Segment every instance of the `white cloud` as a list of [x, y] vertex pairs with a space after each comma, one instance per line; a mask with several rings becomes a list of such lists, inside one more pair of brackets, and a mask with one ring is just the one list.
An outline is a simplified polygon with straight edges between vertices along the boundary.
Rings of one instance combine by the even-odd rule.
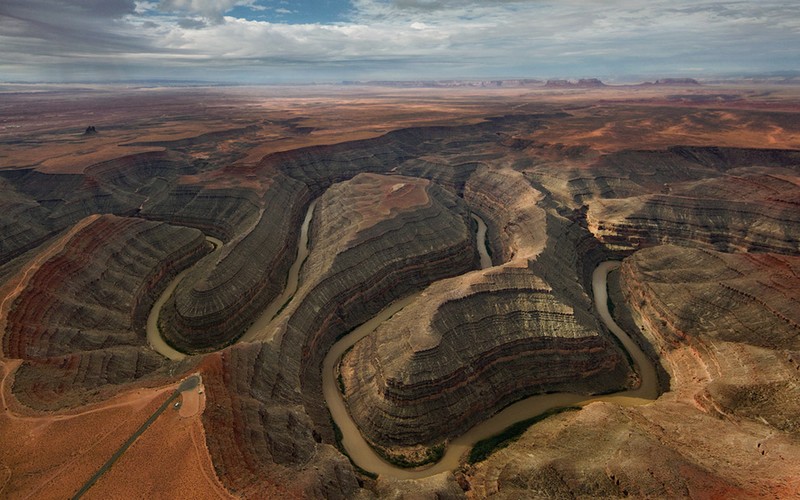
[[255, 0], [160, 0], [159, 7], [162, 11], [171, 12], [180, 12], [199, 15], [214, 20], [220, 20], [224, 14], [236, 6], [251, 6], [255, 5]]
[[[796, 41], [800, 32], [800, 18], [792, 1], [766, 0], [755, 2], [703, 0], [611, 0], [597, 3], [578, 0], [352, 0], [353, 12], [348, 21], [331, 24], [290, 24], [242, 19], [224, 15], [237, 5], [259, 10], [267, 8], [254, 0], [161, 0], [157, 5], [151, 1], [114, 0], [102, 5], [103, 17], [54, 0], [0, 0], [0, 65], [35, 73], [42, 57], [67, 65], [120, 61], [159, 74], [181, 71], [211, 78], [233, 74], [270, 75], [283, 71], [310, 75], [337, 75], [340, 79], [372, 75], [404, 75], [409, 78], [448, 76], [589, 76], [600, 74], [648, 71], [667, 73], [700, 66], [714, 72], [735, 69], [796, 69], [800, 64]], [[51, 5], [50, 11], [29, 7]], [[290, 11], [282, 6], [274, 12]], [[60, 54], [52, 50], [63, 46]]]

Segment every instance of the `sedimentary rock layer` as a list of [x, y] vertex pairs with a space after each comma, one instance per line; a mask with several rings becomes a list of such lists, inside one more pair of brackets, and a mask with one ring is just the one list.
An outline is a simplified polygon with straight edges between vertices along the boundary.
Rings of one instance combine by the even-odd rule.
[[[573, 193], [576, 199], [599, 194], [603, 198], [590, 203], [588, 217], [592, 231], [606, 243], [628, 249], [667, 243], [698, 246], [721, 251], [766, 251], [792, 254], [800, 250], [800, 219], [797, 208], [800, 201], [800, 185], [797, 180], [800, 164], [800, 157], [796, 152], [775, 150], [726, 150], [707, 148], [673, 148], [664, 152], [639, 152], [634, 158], [644, 155], [652, 162], [623, 173], [619, 169], [629, 166], [627, 159], [620, 167], [607, 158], [609, 170], [593, 180], [584, 177], [579, 181], [586, 189], [579, 188]], [[593, 182], [605, 182], [609, 188], [592, 187]]]
[[795, 435], [800, 427], [798, 329], [800, 257], [776, 254], [732, 254], [671, 246], [660, 246], [639, 251], [623, 263], [620, 275], [620, 293], [614, 294], [616, 309], [630, 309], [633, 321], [655, 347], [670, 378], [670, 390], [651, 405], [626, 409], [595, 402], [579, 412], [557, 415], [533, 427], [511, 446], [492, 455], [487, 461], [468, 470], [466, 479], [477, 498], [503, 491], [512, 496], [631, 496], [654, 497], [691, 496], [792, 497], [800, 490], [794, 458], [800, 451]]
[[300, 376], [307, 407], [319, 424], [325, 423], [327, 419], [320, 392], [320, 366], [325, 353], [338, 337], [370, 318], [386, 305], [441, 278], [461, 274], [477, 266], [477, 254], [466, 207], [461, 200], [427, 181], [403, 177], [366, 174], [331, 188], [321, 199], [317, 207], [319, 215], [311, 226], [312, 250], [303, 272], [303, 285], [287, 312], [281, 344], [283, 352], [296, 353], [300, 366]]
[[331, 444], [324, 444], [305, 411], [297, 387], [298, 381], [285, 377], [286, 359], [268, 343], [236, 344], [221, 352], [208, 355], [199, 367], [202, 372], [210, 404], [203, 415], [208, 448], [212, 454], [217, 474], [231, 491], [248, 498], [346, 498], [355, 495], [358, 485], [352, 466]]
[[430, 287], [422, 297], [354, 346], [342, 359], [341, 374], [350, 411], [362, 432], [370, 441], [381, 446], [431, 444], [460, 434], [512, 402], [533, 394], [564, 391], [592, 393], [620, 390], [626, 386], [630, 372], [624, 354], [600, 331], [596, 321], [581, 322], [572, 309], [554, 296], [550, 287], [527, 269], [508, 267], [492, 271], [484, 278], [476, 276], [446, 280]]
[[351, 464], [330, 445], [335, 441], [321, 391], [320, 362], [337, 337], [370, 318], [387, 303], [419, 289], [441, 277], [460, 274], [476, 266], [477, 254], [466, 208], [461, 200], [427, 181], [399, 176], [364, 174], [330, 188], [317, 202], [311, 229], [311, 251], [303, 269], [298, 292], [276, 321], [277, 335], [275, 343], [238, 344], [206, 358], [203, 368], [210, 399], [216, 405], [204, 414], [209, 447], [221, 478], [232, 490], [260, 494], [302, 494], [308, 496], [352, 496], [357, 486]]
[[[3, 347], [5, 356], [26, 360], [17, 377], [17, 391], [33, 403], [41, 396], [43, 404], [56, 403], [58, 393], [88, 389], [106, 384], [132, 381], [162, 365], [164, 360], [146, 346], [143, 326], [150, 308], [161, 287], [174, 275], [210, 250], [200, 231], [154, 222], [106, 215], [102, 216], [79, 231], [67, 242], [62, 251], [44, 263], [35, 273], [15, 301], [8, 315]], [[69, 377], [70, 384], [63, 384], [64, 377]]]
[[695, 390], [695, 397], [701, 404], [719, 412], [760, 419], [784, 431], [800, 430], [800, 392], [797, 388], [800, 372], [798, 361], [800, 348], [800, 257], [774, 254], [728, 254], [669, 246], [663, 246], [637, 252], [622, 268], [622, 290], [641, 318], [658, 337], [656, 343], [662, 345], [668, 369], [679, 374], [677, 385], [684, 384], [689, 371], [678, 365], [668, 352], [688, 343], [704, 366], [695, 378], [706, 382]]
[[159, 326], [166, 340], [180, 350], [187, 352], [199, 352], [219, 349], [237, 339], [265, 306], [282, 291], [289, 268], [296, 254], [296, 243], [304, 210], [310, 200], [308, 191], [302, 183], [284, 178], [272, 184], [264, 197], [264, 206], [259, 219], [247, 232], [228, 242], [219, 257], [200, 262], [178, 286], [161, 311]]
[[0, 226], [3, 230], [0, 239], [0, 264], [5, 262], [36, 246], [46, 239], [91, 214], [112, 213], [119, 215], [132, 215], [143, 202], [163, 184], [174, 178], [181, 169], [180, 163], [168, 153], [145, 153], [120, 158], [88, 167], [84, 174], [46, 174], [30, 169], [9, 170], [0, 172], [0, 188], [3, 192], [0, 214]]
[[545, 230], [546, 226], [544, 210], [536, 204], [543, 198], [541, 193], [533, 188], [526, 180], [522, 173], [510, 169], [496, 170], [481, 168], [471, 176], [465, 186], [464, 197], [473, 209], [481, 215], [488, 227], [487, 236], [494, 263], [500, 263], [518, 260], [523, 266], [527, 266], [527, 260], [536, 256], [544, 246], [546, 238]]
[[800, 288], [800, 257], [774, 254], [731, 254], [670, 246], [660, 246], [639, 251], [627, 260], [622, 270], [623, 283], [629, 299], [666, 324], [662, 331], [672, 330], [679, 338], [685, 331], [695, 336], [749, 344], [770, 349], [800, 350], [800, 297], [796, 293]]
[[232, 240], [238, 232], [243, 231], [252, 219], [259, 217], [260, 201], [254, 192], [243, 189], [214, 189], [196, 185], [177, 184], [169, 193], [144, 203], [139, 215], [146, 218], [166, 221], [172, 224], [197, 228], [209, 235], [224, 241]]
[[772, 432], [765, 426], [745, 421], [735, 421], [699, 411], [691, 402], [660, 401], [650, 406], [627, 408], [607, 403], [593, 403], [579, 411], [568, 412], [553, 416], [529, 428], [523, 436], [506, 448], [495, 452], [484, 462], [467, 468], [461, 483], [469, 485], [469, 498], [621, 498], [701, 498], [718, 496], [744, 498], [773, 497], [783, 498], [796, 496], [799, 486], [796, 477], [796, 464], [788, 459], [800, 451], [795, 439]]
[[800, 427], [798, 329], [800, 257], [775, 254], [732, 254], [671, 246], [643, 249], [624, 261], [620, 275], [620, 293], [613, 293], [617, 315], [632, 313], [631, 327], [639, 327], [656, 349], [670, 379], [670, 390], [651, 405], [625, 408], [597, 402], [577, 411], [554, 416], [530, 428], [519, 440], [466, 471], [465, 483], [469, 483], [472, 496], [480, 498], [503, 492], [511, 496], [629, 496], [642, 497], [705, 496], [795, 496], [800, 489], [793, 457], [800, 453], [795, 435]]

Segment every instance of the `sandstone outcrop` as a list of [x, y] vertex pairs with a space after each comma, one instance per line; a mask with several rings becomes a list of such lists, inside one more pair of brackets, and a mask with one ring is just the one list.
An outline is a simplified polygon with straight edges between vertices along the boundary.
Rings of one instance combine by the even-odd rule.
[[590, 78], [586, 79], [580, 79], [577, 81], [572, 81], [560, 79], [558, 80], [548, 80], [545, 84], [545, 88], [579, 88], [583, 89], [588, 88], [601, 88], [606, 86], [601, 80], [594, 78]]
[[796, 479], [796, 464], [789, 459], [800, 451], [796, 440], [786, 435], [774, 434], [765, 426], [750, 422], [731, 421], [699, 411], [689, 403], [660, 400], [649, 406], [628, 408], [606, 403], [594, 403], [579, 411], [560, 413], [534, 425], [516, 442], [490, 456], [486, 461], [466, 468], [462, 483], [468, 485], [468, 498], [563, 498], [567, 497], [700, 498], [718, 495], [743, 498], [796, 496], [800, 486]]
[[[797, 209], [800, 190], [797, 177], [800, 155], [793, 151], [708, 148], [672, 148], [662, 153], [650, 152], [606, 158], [600, 163], [612, 170], [602, 177], [605, 188], [597, 184], [590, 191], [594, 197], [599, 193], [603, 198], [590, 203], [588, 218], [593, 233], [605, 243], [623, 249], [667, 243], [702, 246], [709, 249], [727, 251], [762, 251], [794, 253], [800, 250], [800, 220]], [[630, 171], [612, 183], [607, 178], [615, 179], [614, 171], [621, 168]], [[582, 199], [587, 191], [583, 190], [575, 192], [576, 199]], [[630, 165], [630, 161], [650, 165], [643, 168]]]
[[[219, 189], [220, 177], [212, 174], [213, 184], [206, 183], [203, 176], [187, 176], [188, 184], [180, 184], [155, 204], [147, 204], [141, 212], [142, 216], [200, 228], [226, 241], [239, 231], [238, 240], [227, 243], [222, 261], [202, 263], [182, 282], [164, 308], [160, 324], [166, 338], [176, 348], [189, 352], [207, 352], [229, 344], [238, 338], [266, 305], [280, 294], [294, 251], [302, 208], [313, 198], [324, 192], [333, 184], [352, 178], [361, 172], [398, 173], [428, 178], [453, 193], [463, 193], [468, 178], [480, 165], [459, 156], [467, 148], [498, 141], [492, 130], [500, 124], [536, 123], [536, 117], [503, 117], [490, 122], [459, 127], [432, 127], [395, 131], [379, 138], [329, 146], [318, 146], [266, 156], [252, 174], [261, 181], [253, 183], [265, 191], [254, 200], [255, 192], [238, 189]], [[261, 220], [250, 227], [247, 236], [241, 237], [242, 226], [253, 217], [254, 207], [260, 205]], [[423, 158], [426, 152], [456, 156], [453, 161], [434, 163]]]
[[[664, 145], [681, 136], [695, 144], [715, 144], [713, 132], [690, 135], [704, 127], [720, 127], [722, 143], [769, 144], [792, 148], [798, 134], [794, 113], [708, 111], [697, 115], [672, 108], [649, 106], [623, 106], [569, 102], [577, 88], [602, 87], [602, 81], [548, 83], [558, 100], [547, 103], [523, 99], [490, 115], [460, 100], [438, 99], [436, 124], [455, 116], [460, 125], [411, 127], [368, 139], [282, 151], [251, 162], [242, 160], [247, 142], [265, 139], [263, 126], [238, 119], [226, 131], [200, 126], [192, 139], [154, 140], [167, 151], [130, 155], [59, 175], [28, 168], [0, 170], [0, 289], [14, 299], [0, 304], [4, 357], [22, 359], [21, 367], [7, 377], [19, 402], [46, 412], [103, 400], [129, 386], [160, 385], [194, 369], [202, 375], [207, 398], [195, 447], [202, 455], [204, 438], [218, 479], [234, 494], [249, 497], [440, 497], [621, 496], [797, 496], [800, 350], [798, 338], [800, 151]], [[655, 402], [631, 408], [602, 402], [544, 419], [484, 462], [420, 480], [367, 477], [342, 454], [321, 392], [321, 362], [335, 341], [401, 298], [412, 303], [345, 354], [340, 369], [350, 411], [371, 443], [388, 454], [433, 449], [526, 395], [555, 391], [610, 392], [636, 383], [626, 356], [598, 321], [589, 293], [592, 271], [602, 260], [628, 258], [608, 282], [615, 317], [651, 357], [658, 357], [663, 393]], [[312, 201], [317, 199], [310, 230], [310, 254], [301, 269], [299, 285], [262, 331], [242, 342], [240, 336], [284, 290], [303, 218]], [[174, 346], [197, 355], [175, 364], [147, 347], [143, 326], [151, 303], [181, 269], [192, 265], [160, 313], [161, 330]], [[331, 123], [303, 116], [299, 107], [272, 121], [292, 138], [265, 146], [275, 152], [282, 145], [342, 140], [350, 132], [329, 135]], [[473, 212], [485, 219], [494, 268], [478, 271]], [[716, 94], [664, 95], [697, 107]], [[394, 126], [388, 121], [352, 130], [359, 138]], [[106, 127], [94, 138], [70, 138], [89, 146], [116, 132]], [[224, 242], [214, 252], [204, 234]], [[4, 373], [17, 361], [2, 360]], [[755, 122], [737, 131], [748, 116]]]
[[216, 473], [230, 491], [248, 497], [265, 497], [348, 498], [355, 494], [359, 486], [351, 463], [331, 445], [321, 443], [321, 438], [304, 409], [301, 396], [297, 388], [298, 380], [285, 377], [288, 360], [268, 343], [236, 344], [221, 352], [208, 355], [199, 367], [203, 374], [210, 404], [203, 415], [208, 448], [214, 458]]
[[80, 220], [92, 214], [112, 213], [119, 215], [133, 215], [141, 204], [147, 200], [146, 191], [176, 176], [179, 168], [175, 158], [165, 153], [144, 153], [97, 164], [86, 169], [85, 174], [49, 174], [30, 169], [9, 170], [0, 172], [0, 186], [3, 190], [3, 196], [0, 202], [0, 226], [3, 230], [0, 240], [0, 265], [35, 247]]
[[404, 177], [363, 174], [333, 186], [318, 200], [311, 228], [311, 251], [302, 271], [299, 290], [275, 322], [275, 342], [238, 344], [206, 358], [204, 372], [215, 379], [206, 383], [214, 406], [204, 416], [208, 431], [208, 444], [221, 479], [233, 490], [255, 494], [295, 492], [309, 496], [350, 497], [358, 486], [351, 465], [332, 445], [335, 441], [321, 391], [320, 362], [336, 338], [370, 318], [388, 303], [421, 288], [438, 279], [462, 273], [477, 266], [477, 254], [466, 208], [461, 200], [428, 181]]
[[481, 167], [471, 176], [465, 186], [464, 197], [474, 211], [480, 214], [488, 226], [487, 239], [494, 264], [515, 261], [524, 266], [543, 249], [546, 239], [546, 213], [537, 203], [543, 199], [542, 194], [531, 186], [520, 172], [508, 169], [496, 170]]
[[508, 267], [495, 270], [483, 276], [478, 273], [439, 282], [428, 288], [420, 299], [395, 315], [370, 335], [355, 345], [342, 361], [341, 376], [351, 414], [368, 441], [379, 447], [429, 445], [460, 434], [509, 404], [530, 395], [552, 392], [580, 392], [588, 394], [621, 390], [628, 384], [630, 372], [624, 355], [599, 328], [591, 316], [576, 316], [572, 308], [558, 300], [549, 286], [529, 270]]
[[676, 362], [669, 352], [688, 344], [702, 363], [697, 379], [703, 382], [691, 392], [698, 403], [712, 412], [759, 420], [783, 431], [796, 432], [800, 427], [800, 393], [795, 386], [800, 376], [798, 361], [800, 322], [797, 291], [800, 287], [800, 257], [774, 254], [728, 254], [669, 246], [663, 246], [637, 252], [622, 268], [622, 290], [642, 322], [656, 335], [654, 344], [661, 347], [667, 370], [677, 374], [676, 387], [680, 390], [690, 372]]
[[672, 331], [678, 339], [689, 333], [693, 336], [747, 344], [773, 350], [800, 350], [800, 309], [795, 291], [800, 287], [800, 257], [765, 253], [731, 254], [670, 246], [660, 246], [639, 251], [627, 260], [621, 272], [628, 301], [648, 310], [648, 316], [666, 323], [659, 331]]

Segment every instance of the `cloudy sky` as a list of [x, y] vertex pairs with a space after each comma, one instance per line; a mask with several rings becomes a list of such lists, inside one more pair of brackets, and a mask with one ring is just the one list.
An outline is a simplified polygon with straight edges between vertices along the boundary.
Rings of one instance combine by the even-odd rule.
[[800, 7], [795, 0], [722, 1], [704, 0], [167, 0], [0, 0], [0, 81], [104, 81], [158, 79], [269, 83], [379, 79], [485, 78], [490, 77], [601, 77], [608, 78], [712, 75], [800, 70]]

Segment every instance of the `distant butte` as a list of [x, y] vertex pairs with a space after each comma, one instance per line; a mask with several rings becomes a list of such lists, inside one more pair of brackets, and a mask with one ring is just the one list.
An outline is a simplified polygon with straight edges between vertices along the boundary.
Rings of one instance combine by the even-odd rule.
[[654, 82], [645, 82], [639, 85], [644, 86], [700, 86], [701, 84], [697, 80], [690, 78], [665, 78], [663, 79], [659, 79]]
[[601, 80], [594, 78], [587, 79], [581, 79], [577, 81], [561, 80], [548, 80], [545, 85], [546, 88], [578, 88], [582, 89], [591, 88], [601, 88], [606, 86]]

